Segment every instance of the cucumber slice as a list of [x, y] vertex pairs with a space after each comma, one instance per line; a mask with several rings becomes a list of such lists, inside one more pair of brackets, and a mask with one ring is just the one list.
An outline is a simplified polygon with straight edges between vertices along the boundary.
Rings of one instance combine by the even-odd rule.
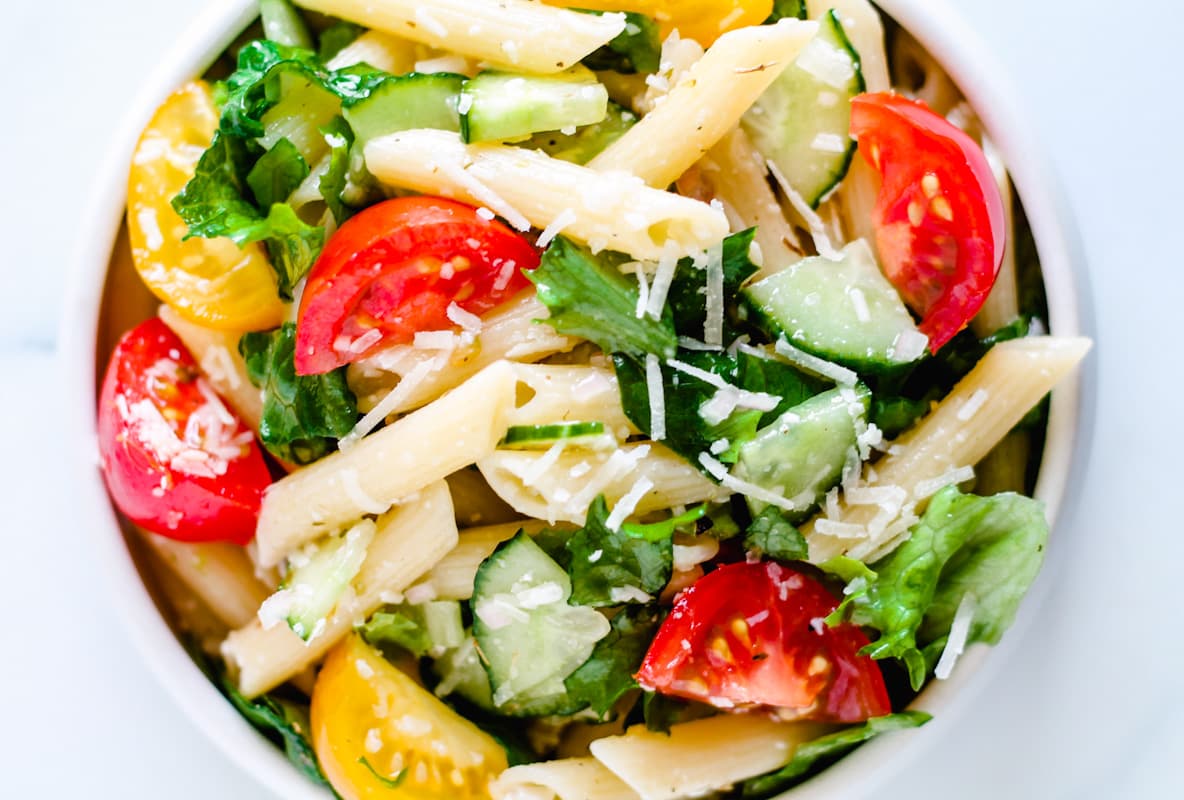
[[288, 0], [259, 0], [261, 21], [265, 37], [280, 44], [312, 50], [313, 46], [312, 38], [302, 16]]
[[514, 426], [509, 428], [499, 447], [506, 449], [546, 449], [560, 441], [574, 446], [598, 441], [604, 434], [604, 426], [602, 422], [592, 422], [571, 422], [542, 425]]
[[484, 72], [465, 82], [460, 99], [460, 132], [465, 142], [520, 141], [537, 132], [574, 128], [601, 122], [607, 116], [608, 92], [589, 70], [578, 67], [563, 73], [545, 76], [527, 76], [495, 71]]
[[460, 128], [457, 106], [459, 95], [466, 77], [451, 73], [411, 73], [385, 79], [364, 98], [345, 107], [343, 113], [359, 141], [363, 143], [378, 136], [410, 129], [429, 128], [457, 132]]
[[844, 247], [840, 261], [833, 261], [820, 257], [807, 258], [784, 270], [746, 287], [742, 293], [743, 301], [752, 318], [773, 338], [783, 337], [799, 349], [858, 371], [881, 373], [914, 361], [924, 355], [924, 348], [914, 346], [924, 338], [896, 291], [880, 271], [870, 248], [864, 240], [858, 240]]
[[611, 627], [606, 617], [591, 608], [568, 605], [572, 587], [567, 573], [522, 531], [502, 544], [480, 566], [475, 578], [472, 605], [474, 612], [473, 633], [492, 687], [492, 701], [499, 713], [512, 716], [533, 716], [562, 713], [571, 708], [563, 681], [589, 658], [597, 642], [609, 633]]
[[[790, 409], [740, 448], [736, 469], [737, 476], [792, 501], [798, 511], [789, 517], [795, 523], [805, 518], [830, 488], [837, 484], [849, 459], [857, 456], [857, 432], [865, 427], [872, 393], [861, 384], [853, 388], [834, 389], [821, 393]], [[748, 497], [749, 508], [755, 515], [765, 507], [765, 503]]]
[[289, 574], [278, 592], [266, 601], [260, 611], [261, 618], [282, 613], [291, 629], [306, 642], [316, 635], [344, 592], [361, 569], [376, 529], [374, 521], [362, 520], [344, 534], [331, 537], [289, 561], [297, 565]]
[[489, 679], [478, 653], [475, 639], [470, 633], [459, 646], [448, 651], [432, 663], [432, 670], [440, 680], [434, 690], [437, 696], [442, 697], [454, 694], [461, 697], [486, 711], [498, 711], [493, 703]]
[[845, 176], [857, 145], [849, 135], [851, 109], [849, 100], [866, 90], [858, 54], [847, 37], [834, 9], [820, 17], [818, 32], [796, 59], [758, 99], [741, 120], [758, 150], [774, 163], [794, 190], [814, 208]]
[[542, 151], [555, 158], [582, 165], [587, 163], [637, 123], [638, 117], [634, 113], [610, 101], [605, 118], [600, 122], [578, 128], [574, 133], [568, 134], [557, 131], [538, 133], [525, 142], [524, 146]]
[[341, 102], [337, 97], [313, 82], [292, 73], [282, 73], [279, 77], [279, 102], [262, 115], [261, 120], [264, 127], [264, 134], [258, 141], [268, 151], [281, 139], [287, 139], [297, 148], [308, 165], [315, 165], [329, 152], [329, 148], [320, 129], [329, 124], [341, 111]]
[[439, 657], [446, 652], [461, 645], [466, 637], [459, 601], [448, 600], [389, 606], [373, 614], [365, 624], [357, 628], [370, 645], [397, 645], [417, 657], [428, 655]]

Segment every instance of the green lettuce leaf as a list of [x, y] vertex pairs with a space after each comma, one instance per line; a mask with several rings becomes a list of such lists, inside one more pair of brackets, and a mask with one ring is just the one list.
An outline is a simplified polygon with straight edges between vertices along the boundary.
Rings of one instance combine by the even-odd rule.
[[741, 787], [741, 796], [745, 798], [767, 798], [785, 791], [800, 782], [805, 777], [816, 772], [820, 768], [833, 762], [859, 745], [883, 733], [920, 727], [931, 719], [931, 715], [918, 711], [908, 711], [900, 713], [872, 718], [861, 724], [845, 728], [841, 730], [798, 745], [794, 750], [791, 760], [780, 770], [745, 781]]
[[783, 18], [803, 19], [807, 19], [807, 10], [805, 0], [774, 0], [772, 11], [769, 17], [766, 19], [765, 24], [774, 23]]
[[344, 222], [352, 212], [347, 203], [346, 196], [349, 186], [351, 151], [355, 138], [352, 130], [343, 117], [339, 116], [319, 130], [330, 146], [330, 159], [328, 171], [320, 178], [318, 186], [321, 195], [338, 225]]
[[657, 72], [660, 65], [661, 41], [657, 23], [653, 19], [638, 13], [626, 11], [626, 28], [612, 40], [583, 59], [581, 63], [592, 70], [611, 70], [625, 74]]
[[648, 352], [672, 358], [678, 343], [669, 307], [658, 321], [646, 316], [638, 320], [636, 313], [639, 291], [636, 283], [621, 273], [618, 267], [629, 259], [621, 254], [605, 252], [595, 255], [589, 250], [563, 237], [557, 237], [544, 252], [539, 267], [526, 274], [536, 286], [538, 298], [550, 311], [550, 317], [544, 321], [560, 332], [591, 340], [607, 353], [620, 352], [643, 357]]
[[282, 138], [258, 159], [247, 175], [246, 180], [259, 206], [263, 208], [270, 208], [273, 204], [285, 202], [289, 196], [309, 174], [310, 169], [297, 148], [287, 138]]
[[590, 506], [584, 527], [569, 536], [565, 545], [570, 557], [567, 568], [572, 584], [571, 604], [596, 607], [615, 606], [637, 600], [624, 600], [612, 590], [631, 587], [652, 595], [660, 593], [671, 577], [673, 560], [672, 539], [653, 541], [632, 536], [624, 530], [611, 531], [606, 524], [609, 513], [604, 496], [598, 496]]
[[786, 519], [780, 509], [770, 505], [765, 507], [753, 520], [745, 533], [744, 544], [746, 550], [781, 561], [806, 560], [808, 552], [807, 543], [800, 531]]
[[614, 616], [610, 633], [598, 642], [589, 659], [565, 680], [565, 686], [570, 697], [590, 707], [603, 719], [609, 714], [618, 699], [638, 685], [632, 676], [638, 670], [661, 621], [661, 613], [655, 606], [627, 606]]
[[[672, 311], [677, 334], [697, 340], [703, 340], [707, 311], [707, 271], [689, 257], [680, 260], [667, 296], [667, 303]], [[732, 305], [744, 282], [760, 269], [748, 257], [756, 228], [751, 228], [728, 236], [721, 243], [723, 282], [723, 295], [727, 304]], [[730, 317], [725, 315], [723, 343], [731, 343], [738, 334]]]
[[239, 692], [232, 681], [223, 674], [220, 680], [220, 687], [223, 693], [240, 713], [257, 729], [274, 742], [282, 746], [289, 761], [308, 779], [319, 785], [329, 785], [321, 770], [311, 743], [311, 730], [308, 706], [286, 699], [275, 693], [265, 694], [250, 700]]
[[976, 604], [967, 642], [995, 644], [1014, 618], [1020, 602], [1039, 571], [1048, 534], [1042, 502], [1010, 492], [984, 497], [960, 493], [956, 487], [948, 486], [932, 498], [926, 512], [905, 543], [870, 568], [874, 577], [860, 576], [858, 586], [827, 621], [845, 619], [877, 629], [881, 636], [861, 652], [878, 659], [892, 657], [903, 660], [914, 689], [919, 689], [945, 647], [955, 612], [966, 595], [973, 595]]
[[313, 376], [298, 376], [295, 371], [294, 358], [296, 325], [286, 322], [281, 328], [270, 332], [247, 333], [240, 339], [239, 348], [245, 358], [249, 379], [263, 390], [264, 398], [260, 437], [268, 450], [282, 460], [298, 464], [308, 464], [335, 450], [337, 440], [352, 430], [358, 419], [356, 400], [346, 382], [344, 368]]
[[223, 133], [249, 139], [264, 136], [262, 116], [280, 100], [279, 80], [281, 75], [294, 76], [314, 84], [334, 95], [348, 106], [367, 97], [374, 87], [387, 74], [364, 66], [331, 71], [311, 50], [286, 46], [269, 40], [255, 40], [246, 44], [239, 52], [236, 71], [223, 83], [224, 99], [219, 129]]
[[[172, 201], [172, 206], [189, 228], [188, 237], [228, 237], [239, 245], [260, 241], [266, 244], [278, 279], [281, 296], [291, 298], [292, 286], [307, 274], [323, 246], [325, 233], [323, 229], [303, 222], [287, 204], [278, 201], [269, 206], [265, 216], [251, 199], [254, 184], [267, 196], [284, 188], [299, 171], [290, 151], [279, 142], [268, 154], [260, 155], [260, 147], [251, 141], [216, 131], [212, 143], [199, 160], [194, 176]], [[257, 169], [259, 161], [267, 167]]]

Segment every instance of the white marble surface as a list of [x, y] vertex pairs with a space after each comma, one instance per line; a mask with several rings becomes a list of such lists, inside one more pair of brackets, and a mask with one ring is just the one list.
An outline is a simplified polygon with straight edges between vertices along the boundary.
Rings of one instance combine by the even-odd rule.
[[[1184, 752], [1184, 690], [1178, 675], [1184, 651], [1177, 623], [1179, 573], [1184, 560], [1184, 527], [1176, 512], [1181, 479], [1178, 438], [1182, 390], [1179, 347], [1183, 285], [1179, 243], [1184, 177], [1178, 141], [1184, 118], [1178, 99], [1180, 7], [1165, 0], [1116, 3], [1099, 0], [952, 0], [1000, 56], [1063, 175], [1086, 244], [1099, 339], [1096, 417], [1089, 468], [1060, 529], [1067, 552], [1047, 601], [1024, 634], [1007, 642], [1001, 663], [957, 720], [934, 722], [934, 745], [881, 793], [884, 798], [1184, 798], [1178, 760]], [[0, 462], [5, 523], [0, 600], [6, 622], [0, 659], [0, 794], [7, 797], [252, 798], [268, 796], [182, 719], [136, 657], [112, 612], [87, 539], [87, 522], [72, 511], [60, 461], [69, 444], [56, 438], [54, 421], [69, 398], [56, 391], [55, 342], [61, 289], [86, 188], [129, 97], [202, 4], [199, 0], [114, 0], [105, 4], [66, 0], [55, 4], [8, 3], [0, 76], [5, 104], [0, 140], [6, 180], [0, 203], [7, 247], [2, 260], [8, 287], [0, 295], [0, 419], [5, 419], [9, 457]]]

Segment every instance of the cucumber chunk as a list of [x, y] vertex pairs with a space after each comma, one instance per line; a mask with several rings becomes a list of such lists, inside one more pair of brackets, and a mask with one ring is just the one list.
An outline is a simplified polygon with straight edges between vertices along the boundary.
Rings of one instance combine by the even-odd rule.
[[541, 425], [515, 426], [509, 428], [499, 447], [506, 449], [546, 449], [561, 441], [574, 446], [596, 442], [604, 436], [604, 423], [596, 421], [591, 422], [570, 422]]
[[572, 587], [567, 573], [522, 531], [513, 538], [503, 543], [480, 565], [475, 579], [472, 605], [474, 612], [473, 633], [492, 688], [492, 701], [499, 713], [512, 716], [533, 716], [562, 713], [570, 707], [564, 680], [588, 659], [597, 642], [611, 631], [608, 618], [591, 608], [568, 605]]
[[834, 9], [820, 17], [818, 32], [796, 59], [761, 96], [744, 116], [742, 123], [758, 150], [774, 163], [794, 190], [814, 208], [845, 176], [857, 145], [849, 135], [851, 109], [849, 100], [866, 90], [858, 54], [847, 37]]
[[435, 689], [436, 696], [443, 697], [454, 694], [487, 711], [496, 711], [492, 698], [489, 677], [477, 651], [476, 641], [471, 634], [457, 647], [449, 650], [432, 663], [432, 670], [440, 680]]
[[305, 641], [313, 638], [361, 568], [376, 530], [375, 522], [363, 519], [343, 534], [330, 537], [296, 558], [290, 559], [296, 566], [289, 574], [278, 592], [266, 601], [260, 612], [261, 617], [266, 616], [269, 607], [272, 614], [282, 611], [290, 628]]
[[457, 132], [460, 128], [457, 106], [459, 95], [466, 77], [451, 73], [411, 73], [385, 79], [365, 98], [346, 107], [343, 113], [359, 141], [363, 143], [378, 136], [410, 129], [429, 128]]
[[581, 165], [586, 164], [631, 128], [639, 120], [636, 114], [610, 101], [605, 118], [600, 122], [580, 127], [573, 133], [554, 131], [537, 133], [522, 144], [527, 147], [540, 150], [554, 158]]
[[[839, 482], [846, 464], [853, 458], [858, 459], [857, 438], [859, 430], [865, 428], [871, 395], [867, 387], [860, 384], [853, 388], [837, 388], [819, 394], [788, 410], [739, 449], [736, 476], [793, 501], [797, 511], [789, 515], [792, 522], [803, 520], [830, 489]], [[767, 504], [748, 497], [748, 505], [755, 516]]]
[[806, 352], [858, 371], [882, 373], [924, 356], [924, 348], [915, 345], [925, 340], [896, 291], [880, 271], [870, 248], [864, 240], [858, 240], [844, 247], [841, 260], [833, 261], [820, 256], [806, 259], [745, 288], [741, 296], [750, 315], [772, 338], [784, 337], [792, 345]]
[[460, 132], [465, 142], [520, 141], [537, 132], [570, 129], [601, 122], [607, 116], [608, 92], [589, 70], [578, 67], [561, 74], [544, 76], [528, 76], [496, 71], [484, 72], [465, 82], [460, 99]]

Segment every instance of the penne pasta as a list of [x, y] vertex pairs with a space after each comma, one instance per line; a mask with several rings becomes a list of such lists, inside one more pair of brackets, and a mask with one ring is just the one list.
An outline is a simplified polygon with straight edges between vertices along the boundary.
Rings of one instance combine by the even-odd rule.
[[323, 628], [306, 643], [282, 622], [266, 629], [257, 617], [228, 636], [222, 647], [223, 658], [236, 670], [239, 689], [246, 697], [254, 697], [277, 686], [316, 662], [358, 623], [403, 591], [457, 545], [458, 539], [453, 510], [447, 487], [441, 480], [420, 490], [418, 498], [381, 516], [360, 571], [325, 622]]
[[508, 425], [542, 425], [573, 421], [598, 421], [604, 423], [606, 433], [622, 440], [639, 431], [625, 415], [621, 404], [617, 379], [610, 369], [592, 366], [540, 365], [514, 365], [513, 369], [522, 392], [529, 395], [529, 399], [522, 400], [507, 413]]
[[260, 605], [270, 593], [269, 589], [256, 575], [254, 566], [243, 548], [233, 544], [217, 542], [179, 542], [140, 529], [140, 537], [173, 573], [215, 616], [228, 629], [241, 627], [251, 621]]
[[717, 486], [684, 460], [660, 444], [621, 445], [617, 450], [595, 451], [572, 448], [538, 452], [498, 450], [477, 463], [494, 491], [516, 510], [524, 515], [553, 522], [560, 521], [582, 524], [593, 499], [602, 492], [611, 508], [642, 480], [649, 481], [653, 486], [639, 498], [634, 510], [638, 514], [711, 500], [720, 502], [730, 496], [730, 490]]
[[568, 68], [621, 33], [626, 24], [623, 14], [587, 15], [524, 0], [333, 0], [295, 0], [297, 5], [418, 42], [461, 54], [475, 59], [513, 67], [518, 70], [539, 73], [553, 73]]
[[637, 800], [638, 794], [594, 758], [570, 758], [511, 767], [503, 772], [490, 785], [490, 794], [493, 800], [583, 800]]
[[394, 75], [400, 75], [412, 72], [415, 68], [416, 61], [423, 55], [423, 47], [407, 39], [374, 30], [370, 30], [363, 33], [339, 51], [325, 66], [337, 70], [364, 63]]
[[829, 726], [807, 722], [779, 722], [757, 714], [724, 714], [672, 726], [668, 735], [635, 725], [623, 735], [596, 740], [591, 745], [592, 756], [638, 793], [642, 800], [674, 800], [678, 798], [697, 797], [727, 788], [739, 781], [777, 769], [789, 761], [795, 747], [826, 732]]
[[[921, 512], [929, 495], [946, 483], [962, 481], [954, 478], [964, 468], [973, 467], [1010, 432], [1020, 419], [1081, 361], [1091, 346], [1090, 340], [1078, 338], [1034, 337], [1004, 342], [993, 347], [937, 407], [894, 443], [885, 457], [874, 466], [876, 478], [872, 485], [900, 488], [904, 496], [896, 513]], [[818, 564], [843, 553], [861, 559], [880, 552], [895, 534], [903, 534], [908, 526], [898, 531], [890, 524], [869, 536], [852, 539], [819, 531], [816, 518], [801, 529], [809, 544], [810, 561]], [[864, 528], [883, 511], [880, 505], [849, 506], [845, 500], [840, 509], [841, 523]]]
[[610, 249], [644, 260], [657, 260], [665, 254], [684, 256], [708, 248], [728, 234], [727, 220], [723, 212], [698, 201], [646, 186], [636, 177], [618, 172], [605, 173], [550, 157], [539, 151], [504, 145], [464, 145], [458, 134], [436, 130], [410, 130], [376, 138], [364, 147], [366, 166], [383, 184], [453, 197], [489, 208], [519, 229], [548, 227], [561, 216], [572, 221], [562, 228], [563, 235], [587, 243], [593, 250]]
[[480, 565], [500, 544], [523, 530], [532, 535], [548, 526], [541, 520], [530, 519], [512, 522], [465, 529], [460, 532], [458, 544], [413, 585], [411, 591], [419, 590], [423, 595], [442, 600], [468, 600], [472, 596], [475, 576]]
[[519, 515], [495, 494], [478, 470], [472, 465], [450, 474], [446, 479], [452, 498], [458, 526], [463, 527], [497, 524], [519, 520]]
[[161, 304], [158, 315], [165, 323], [182, 341], [198, 363], [204, 375], [215, 390], [252, 430], [258, 432], [262, 415], [262, 392], [250, 382], [245, 362], [238, 349], [238, 342], [242, 335], [240, 332], [211, 329], [185, 319], [169, 306]]
[[735, 232], [756, 226], [754, 240], [760, 251], [760, 270], [751, 280], [756, 281], [794, 264], [803, 257], [803, 250], [798, 236], [788, 221], [769, 184], [765, 159], [758, 153], [742, 128], [737, 127], [727, 134], [700, 163], [700, 168], [721, 202]]
[[400, 414], [431, 402], [498, 359], [533, 362], [559, 352], [566, 352], [576, 345], [578, 340], [559, 334], [549, 325], [539, 322], [549, 316], [547, 309], [538, 300], [533, 290], [528, 290], [483, 317], [481, 329], [472, 342], [466, 343], [457, 338], [455, 348], [447, 351], [430, 350], [410, 345], [397, 345], [349, 365], [348, 383], [358, 397], [359, 410], [366, 412], [371, 410], [398, 385], [401, 379], [414, 372], [419, 365], [441, 359], [446, 363], [429, 372], [389, 410], [389, 414]]
[[506, 362], [497, 362], [438, 400], [358, 442], [351, 450], [334, 453], [275, 482], [264, 497], [257, 533], [260, 563], [271, 567], [292, 550], [327, 533], [332, 533], [368, 513], [377, 513], [492, 452], [506, 431], [506, 414], [513, 405], [516, 382], [514, 372]]
[[722, 35], [697, 62], [691, 65], [663, 100], [639, 122], [589, 163], [590, 168], [605, 172], [625, 172], [639, 177], [651, 186], [664, 187], [672, 183], [736, 126], [744, 112], [792, 61], [817, 30], [817, 23], [784, 18], [775, 25], [739, 29]]

